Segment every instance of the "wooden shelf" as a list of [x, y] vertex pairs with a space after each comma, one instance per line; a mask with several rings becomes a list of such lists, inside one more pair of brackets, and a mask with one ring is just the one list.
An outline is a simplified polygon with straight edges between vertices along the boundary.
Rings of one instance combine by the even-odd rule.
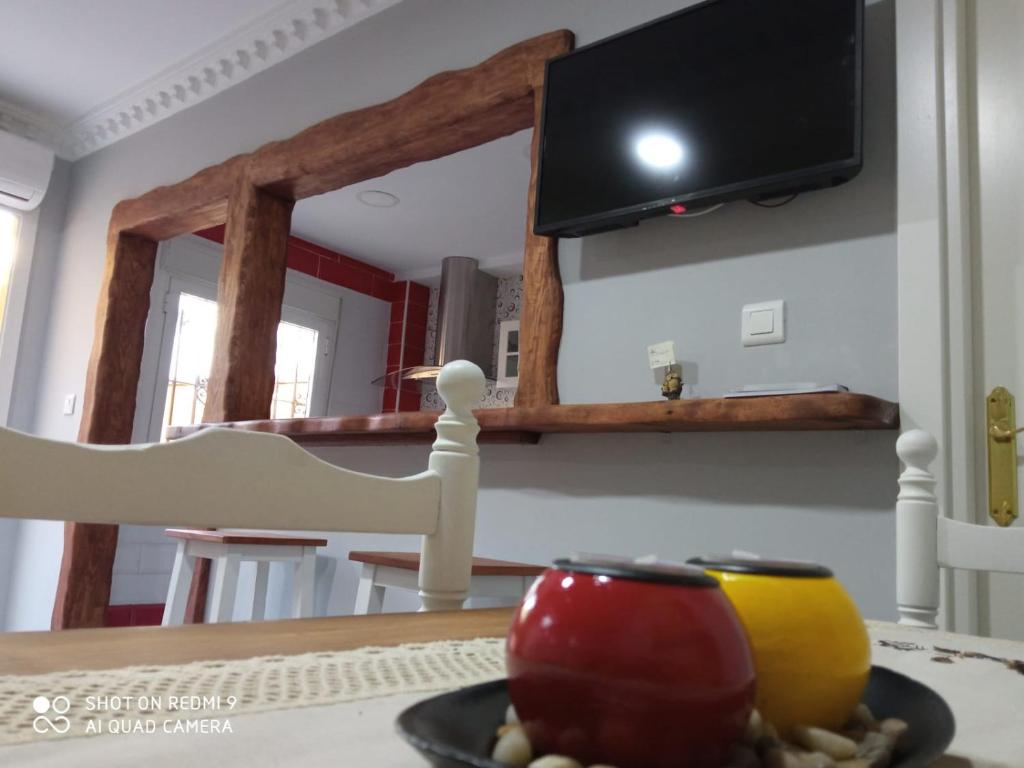
[[[536, 443], [544, 433], [573, 433], [872, 430], [898, 428], [898, 405], [872, 396], [849, 393], [828, 393], [769, 397], [726, 399], [721, 398], [612, 404], [582, 404], [486, 409], [474, 411], [481, 425], [480, 443]], [[168, 437], [173, 440], [212, 425], [285, 435], [300, 443], [310, 445], [393, 444], [428, 443], [434, 441], [434, 424], [439, 412], [423, 411], [388, 414], [283, 420], [248, 421], [169, 428]]]

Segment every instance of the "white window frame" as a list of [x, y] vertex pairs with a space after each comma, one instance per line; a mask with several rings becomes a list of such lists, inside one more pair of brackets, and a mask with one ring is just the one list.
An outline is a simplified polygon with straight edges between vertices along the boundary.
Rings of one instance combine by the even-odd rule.
[[35, 248], [38, 225], [39, 211], [23, 212], [0, 205], [0, 210], [14, 214], [19, 221], [19, 226], [14, 265], [11, 273], [4, 315], [0, 323], [0, 425], [8, 424], [13, 393], [17, 361], [22, 337], [22, 331], [29, 286], [32, 261]]
[[[505, 376], [504, 373], [507, 369], [507, 364], [510, 354], [508, 349], [509, 337], [513, 332], [518, 333], [520, 328], [520, 320], [512, 320], [500, 321], [496, 379], [498, 389], [513, 389], [518, 387], [518, 373], [515, 377]], [[512, 354], [518, 357], [521, 353], [518, 351]]]
[[[169, 374], [180, 294], [184, 292], [216, 302], [217, 286], [214, 278], [223, 246], [191, 236], [184, 244], [171, 241], [161, 244], [161, 249], [178, 246], [188, 248], [188, 258], [182, 259], [202, 275], [190, 274], [169, 266], [160, 257], [151, 297], [151, 309], [148, 320], [137, 396], [133, 435], [133, 442], [147, 442], [159, 440], [162, 428], [167, 378]], [[315, 329], [318, 333], [319, 354], [314, 373], [314, 393], [309, 405], [309, 415], [313, 417], [326, 415], [332, 385], [334, 357], [340, 319], [340, 308], [337, 321], [287, 303], [292, 289], [301, 287], [312, 288], [337, 296], [340, 305], [341, 295], [321, 285], [321, 281], [289, 271], [280, 320]]]

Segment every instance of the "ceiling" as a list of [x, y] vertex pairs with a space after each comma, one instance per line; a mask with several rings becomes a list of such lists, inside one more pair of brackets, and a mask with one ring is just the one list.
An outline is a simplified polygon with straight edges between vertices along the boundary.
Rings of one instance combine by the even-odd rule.
[[[298, 202], [293, 210], [292, 233], [411, 279], [428, 280], [440, 273], [440, 260], [447, 256], [476, 257], [487, 270], [501, 275], [521, 271], [526, 225], [526, 206], [531, 166], [529, 152], [532, 128], [504, 138], [442, 158], [395, 171], [383, 177]], [[377, 189], [397, 196], [401, 202], [390, 208], [369, 207], [357, 199], [358, 192]]]
[[207, 98], [392, 5], [401, 0], [1, 0], [0, 17], [3, 33], [0, 49], [0, 127], [48, 144], [68, 159], [77, 159]]
[[62, 124], [73, 121], [100, 104], [156, 74], [280, 4], [281, 0], [107, 0], [87, 3], [80, 0], [3, 0], [4, 43], [0, 48], [0, 93], [4, 98]]

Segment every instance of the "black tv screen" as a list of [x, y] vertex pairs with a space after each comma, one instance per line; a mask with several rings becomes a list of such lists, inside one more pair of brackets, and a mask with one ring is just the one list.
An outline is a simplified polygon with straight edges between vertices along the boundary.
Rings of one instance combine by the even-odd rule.
[[861, 166], [861, 92], [863, 0], [708, 0], [643, 26], [577, 50], [547, 63], [535, 233], [568, 237], [633, 224], [644, 218], [739, 199], [762, 199], [841, 183], [855, 176]]

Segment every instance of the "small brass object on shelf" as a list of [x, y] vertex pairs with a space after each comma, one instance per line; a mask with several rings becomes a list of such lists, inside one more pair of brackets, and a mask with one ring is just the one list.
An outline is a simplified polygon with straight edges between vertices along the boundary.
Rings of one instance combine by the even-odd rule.
[[672, 400], [676, 400], [680, 399], [683, 387], [682, 371], [680, 365], [671, 365], [666, 372], [661, 388], [662, 394], [666, 399]]

